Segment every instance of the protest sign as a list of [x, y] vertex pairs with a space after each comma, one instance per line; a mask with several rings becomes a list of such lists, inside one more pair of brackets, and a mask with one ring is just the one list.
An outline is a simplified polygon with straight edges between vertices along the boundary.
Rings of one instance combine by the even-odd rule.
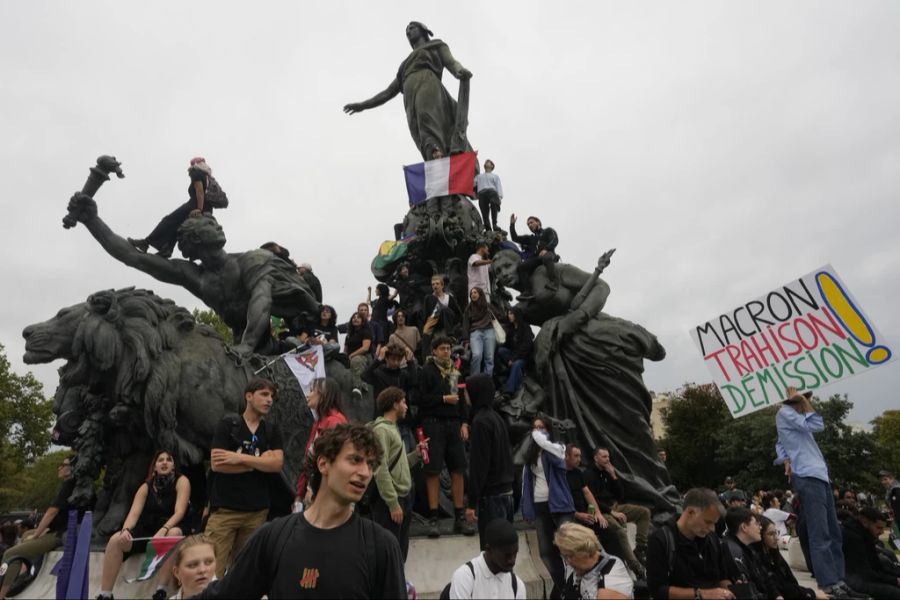
[[740, 417], [783, 400], [788, 385], [801, 390], [815, 390], [891, 361], [894, 355], [886, 340], [879, 333], [831, 266], [827, 265], [694, 328], [691, 335], [724, 398], [733, 417]]

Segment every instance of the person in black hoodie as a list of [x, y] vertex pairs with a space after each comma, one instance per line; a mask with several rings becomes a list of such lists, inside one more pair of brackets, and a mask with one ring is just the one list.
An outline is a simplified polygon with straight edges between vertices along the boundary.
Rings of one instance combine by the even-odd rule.
[[788, 600], [813, 600], [818, 597], [814, 589], [800, 586], [790, 567], [782, 555], [778, 545], [778, 532], [774, 522], [766, 517], [758, 516], [761, 532], [761, 542], [750, 545], [756, 551], [767, 578], [774, 586], [778, 595]]
[[886, 524], [884, 516], [874, 507], [865, 507], [859, 511], [859, 517], [850, 517], [842, 524], [843, 544], [846, 572], [846, 582], [853, 590], [870, 595], [876, 598], [893, 599], [900, 599], [900, 573], [894, 572], [880, 562], [877, 547], [879, 537], [883, 534]]
[[504, 387], [504, 395], [510, 397], [515, 396], [521, 386], [524, 376], [524, 371], [533, 354], [534, 340], [534, 335], [529, 325], [525, 320], [523, 311], [518, 307], [511, 307], [507, 313], [508, 322], [506, 343], [498, 349], [498, 359], [509, 367], [510, 371]]
[[722, 544], [730, 574], [730, 579], [736, 583], [732, 590], [739, 598], [756, 599], [776, 598], [780, 594], [768, 577], [757, 553], [749, 546], [761, 542], [761, 526], [756, 516], [748, 509], [744, 507], [729, 508], [725, 516], [727, 532], [723, 537]]
[[429, 461], [423, 465], [429, 511], [428, 537], [439, 538], [438, 514], [441, 472], [445, 464], [451, 476], [451, 494], [455, 514], [454, 531], [473, 536], [476, 530], [464, 517], [464, 475], [467, 467], [464, 444], [469, 438], [466, 403], [462, 401], [458, 385], [460, 374], [455, 367], [451, 356], [452, 342], [447, 336], [438, 336], [432, 342], [432, 354], [420, 372], [419, 383], [419, 392], [416, 399], [419, 419], [425, 435], [429, 440]]
[[467, 378], [465, 393], [467, 401], [471, 404], [472, 414], [469, 439], [470, 445], [468, 499], [465, 515], [469, 524], [477, 520], [481, 550], [485, 550], [485, 528], [491, 521], [501, 518], [513, 523], [514, 507], [513, 493], [514, 471], [511, 447], [505, 422], [493, 408], [495, 389], [491, 376], [487, 374], [476, 374]]
[[404, 359], [407, 355], [405, 349], [396, 344], [390, 343], [381, 347], [376, 353], [375, 359], [361, 376], [362, 380], [373, 386], [373, 394], [376, 398], [386, 388], [392, 386], [400, 388], [409, 395], [411, 390], [417, 385], [419, 369], [414, 356], [405, 366], [401, 366]]

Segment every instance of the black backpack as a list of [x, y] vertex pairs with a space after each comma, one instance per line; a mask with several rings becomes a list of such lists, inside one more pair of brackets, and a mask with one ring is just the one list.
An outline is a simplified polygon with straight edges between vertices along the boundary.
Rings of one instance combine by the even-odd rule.
[[204, 196], [204, 204], [207, 204], [213, 208], [220, 209], [228, 208], [229, 202], [227, 196], [213, 176], [209, 175], [207, 178], [207, 187]]
[[[452, 583], [447, 583], [439, 595], [440, 600], [449, 600], [450, 596], [450, 591]], [[518, 579], [514, 572], [515, 571], [510, 571], [513, 596], [514, 599], [517, 595]], [[475, 576], [474, 567], [471, 561], [467, 561], [465, 564], [471, 572], [474, 580]]]

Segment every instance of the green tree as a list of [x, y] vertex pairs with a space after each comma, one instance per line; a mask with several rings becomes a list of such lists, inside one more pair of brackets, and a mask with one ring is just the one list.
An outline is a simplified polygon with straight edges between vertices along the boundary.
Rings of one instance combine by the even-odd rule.
[[668, 408], [662, 412], [668, 435], [662, 443], [668, 454], [668, 467], [674, 483], [682, 490], [697, 486], [714, 487], [721, 483], [728, 472], [714, 460], [719, 444], [717, 434], [732, 419], [717, 388], [711, 384], [699, 385], [687, 384], [677, 391]]
[[871, 432], [855, 431], [844, 421], [854, 405], [846, 395], [835, 394], [824, 402], [814, 398], [813, 403], [816, 412], [823, 417], [825, 427], [824, 431], [816, 435], [816, 440], [828, 464], [831, 480], [841, 486], [863, 487], [867, 489], [880, 489], [876, 476], [881, 455], [876, 444], [876, 438]]
[[[698, 485], [717, 489], [728, 475], [734, 476], [740, 487], [750, 492], [760, 489], [784, 488], [788, 485], [782, 467], [773, 465], [777, 435], [775, 419], [779, 407], [770, 407], [737, 419], [731, 417], [721, 396], [715, 386], [689, 384], [680, 389], [663, 415], [668, 435], [661, 443], [667, 449], [669, 470], [675, 484], [682, 490]], [[874, 477], [880, 458], [875, 434], [853, 430], [845, 421], [853, 405], [845, 396], [835, 395], [824, 401], [813, 399], [814, 406], [825, 422], [825, 430], [816, 435], [816, 440], [826, 459], [832, 479], [840, 484], [873, 489], [878, 487]]]
[[231, 329], [216, 312], [210, 309], [202, 310], [198, 308], [193, 308], [192, 315], [197, 322], [213, 327], [221, 336], [227, 344], [233, 344], [233, 333]]
[[900, 410], [888, 410], [872, 421], [873, 427], [873, 434], [876, 440], [878, 446], [881, 450], [884, 464], [883, 467], [888, 469], [895, 473], [900, 473]]
[[776, 407], [770, 407], [730, 421], [716, 435], [718, 446], [716, 450], [716, 459], [736, 480], [742, 488], [751, 493], [757, 490], [783, 488], [787, 486], [782, 467], [773, 466], [777, 436], [775, 421]]
[[49, 453], [37, 459], [34, 463], [18, 473], [14, 478], [14, 482], [19, 493], [16, 506], [22, 508], [33, 508], [42, 509], [49, 505], [58, 492], [60, 485], [60, 481], [58, 477], [58, 467], [64, 458], [72, 453], [68, 450], [62, 450]]
[[15, 476], [44, 453], [50, 447], [50, 437], [49, 430], [53, 422], [52, 401], [44, 397], [42, 386], [31, 373], [20, 375], [12, 372], [10, 363], [6, 356], [4, 347], [0, 343], [0, 430], [8, 432], [0, 442], [0, 502], [0, 508], [9, 508], [16, 502], [21, 491], [15, 483]]

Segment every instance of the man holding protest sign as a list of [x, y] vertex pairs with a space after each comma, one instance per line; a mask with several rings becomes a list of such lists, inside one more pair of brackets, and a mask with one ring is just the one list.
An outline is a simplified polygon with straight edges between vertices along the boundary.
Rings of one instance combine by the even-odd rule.
[[815, 576], [820, 588], [832, 598], [864, 598], [869, 596], [855, 593], [844, 583], [845, 571], [841, 530], [836, 514], [826, 463], [813, 435], [824, 430], [824, 420], [815, 410], [810, 400], [812, 392], [799, 393], [795, 387], [787, 387], [787, 397], [776, 416], [776, 422], [778, 437], [776, 445], [777, 456], [774, 464], [785, 464], [785, 473], [800, 496], [808, 532], [810, 556]]

